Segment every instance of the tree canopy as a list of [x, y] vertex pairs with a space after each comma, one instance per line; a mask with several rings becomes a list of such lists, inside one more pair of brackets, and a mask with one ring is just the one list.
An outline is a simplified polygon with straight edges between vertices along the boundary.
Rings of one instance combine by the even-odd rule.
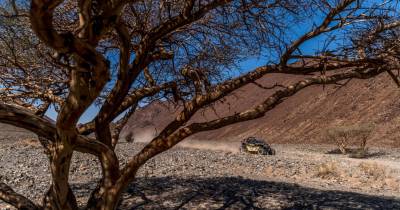
[[[20, 208], [37, 209], [76, 209], [77, 203], [68, 181], [68, 173], [73, 152], [78, 151], [99, 157], [103, 177], [87, 202], [87, 209], [116, 209], [122, 192], [135, 178], [137, 170], [148, 160], [194, 134], [261, 117], [284, 100], [309, 86], [336, 84], [353, 78], [368, 79], [387, 72], [400, 87], [398, 77], [394, 72], [399, 66], [399, 25], [397, 1], [329, 0], [116, 0], [97, 1], [93, 0], [41, 0], [23, 1], [9, 0], [0, 3], [0, 122], [25, 128], [37, 134], [49, 157], [52, 179], [52, 183], [41, 204], [36, 204], [14, 191], [4, 183], [0, 183], [0, 199]], [[123, 167], [119, 163], [115, 150], [121, 129], [139, 105], [144, 106], [155, 100], [169, 101], [181, 107], [180, 111], [168, 125]], [[261, 103], [235, 114], [206, 122], [190, 123], [191, 117], [200, 110], [231, 94], [236, 90], [263, 77], [272, 74], [304, 75], [304, 78], [288, 86], [271, 84], [267, 89], [276, 89], [275, 93]], [[81, 125], [78, 120], [93, 103], [99, 108], [92, 121]], [[239, 72], [241, 62], [257, 57], [264, 63], [258, 67]], [[304, 52], [303, 44], [314, 41], [321, 44], [319, 49]], [[55, 107], [57, 118], [55, 123], [44, 116], [50, 106]]]

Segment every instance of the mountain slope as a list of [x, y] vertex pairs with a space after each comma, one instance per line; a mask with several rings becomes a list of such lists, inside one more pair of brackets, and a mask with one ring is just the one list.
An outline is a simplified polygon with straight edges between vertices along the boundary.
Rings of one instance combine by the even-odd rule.
[[[201, 140], [238, 141], [249, 136], [256, 136], [264, 138], [273, 143], [330, 143], [323, 137], [326, 129], [339, 125], [371, 122], [376, 124], [375, 128], [368, 145], [396, 147], [400, 146], [400, 100], [399, 102], [400, 91], [387, 75], [381, 75], [376, 78], [368, 80], [352, 80], [344, 86], [313, 86], [307, 88], [286, 100], [269, 112], [262, 118], [233, 125], [213, 131], [200, 133], [191, 137], [191, 139]], [[190, 122], [199, 122], [213, 119], [235, 113], [257, 105], [274, 92], [273, 90], [268, 90], [258, 87], [254, 84], [249, 84], [230, 95], [225, 101], [216, 103], [214, 107], [199, 111]], [[132, 117], [123, 131], [123, 135], [130, 131], [133, 132], [135, 140], [142, 141], [148, 140], [155, 135], [173, 118], [176, 109], [171, 105], [160, 102], [155, 102], [149, 106], [138, 111]], [[296, 81], [293, 77], [289, 78], [278, 74], [268, 75], [256, 82], [263, 85], [271, 85], [277, 83], [290, 84]], [[297, 79], [301, 79], [300, 75]]]

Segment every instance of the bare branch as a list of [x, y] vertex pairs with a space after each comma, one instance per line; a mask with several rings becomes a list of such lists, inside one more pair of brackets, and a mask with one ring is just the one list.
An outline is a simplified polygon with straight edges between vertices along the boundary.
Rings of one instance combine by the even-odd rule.
[[0, 182], [0, 199], [4, 201], [5, 202], [10, 204], [18, 209], [35, 210], [39, 210], [40, 208], [35, 204], [27, 198], [17, 193], [10, 187], [4, 183]]
[[345, 19], [340, 20], [340, 22], [334, 26], [330, 27], [329, 27], [332, 22], [334, 21], [334, 17], [340, 13], [355, 1], [356, 0], [341, 0], [336, 7], [331, 9], [331, 11], [327, 14], [325, 18], [319, 26], [305, 34], [291, 44], [286, 50], [281, 57], [280, 61], [280, 65], [287, 65], [287, 63], [291, 56], [294, 51], [298, 49], [299, 46], [308, 40], [309, 40], [320, 35], [320, 34], [328, 32], [334, 30], [343, 26], [344, 24]]
[[25, 110], [26, 109], [16, 107], [16, 106], [0, 103], [0, 122], [10, 124], [19, 127], [24, 128], [48, 139], [53, 141], [56, 137], [56, 131], [55, 124], [49, 120], [43, 118], [36, 115], [35, 114]]

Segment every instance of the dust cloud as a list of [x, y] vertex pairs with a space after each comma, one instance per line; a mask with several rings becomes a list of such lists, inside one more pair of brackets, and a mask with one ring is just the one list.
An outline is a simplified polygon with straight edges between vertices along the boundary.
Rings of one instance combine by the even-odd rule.
[[[240, 142], [226, 142], [228, 141], [219, 142], [218, 140], [214, 141], [209, 140], [187, 139], [176, 145], [179, 147], [196, 149], [207, 150], [222, 151], [235, 153], [239, 152]], [[158, 133], [154, 131], [156, 130], [148, 129], [148, 130], [140, 132], [141, 133], [134, 133], [133, 137], [135, 142], [146, 143], [153, 139], [157, 134]]]
[[212, 150], [230, 152], [235, 153], [239, 152], [240, 142], [222, 142], [206, 140], [201, 140], [187, 139], [189, 140], [185, 140], [177, 145], [177, 146], [187, 148], [191, 148], [205, 150]]

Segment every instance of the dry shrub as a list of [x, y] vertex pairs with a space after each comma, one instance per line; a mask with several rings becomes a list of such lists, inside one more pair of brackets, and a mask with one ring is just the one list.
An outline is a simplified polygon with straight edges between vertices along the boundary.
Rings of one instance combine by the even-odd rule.
[[346, 154], [347, 152], [347, 144], [350, 137], [349, 134], [347, 127], [340, 126], [342, 127], [335, 127], [328, 129], [327, 134], [327, 138], [328, 138], [330, 142], [334, 142], [338, 147], [342, 154]]
[[398, 173], [388, 169], [387, 167], [383, 165], [379, 165], [378, 163], [374, 162], [375, 163], [367, 162], [363, 162], [359, 164], [360, 171], [368, 178], [368, 182], [366, 183], [372, 187], [381, 189], [384, 187], [387, 189], [395, 190], [399, 190], [400, 188], [400, 181], [396, 174]]
[[367, 152], [367, 141], [374, 127], [373, 124], [366, 123], [364, 124], [360, 124], [344, 126], [340, 126], [329, 128], [326, 133], [327, 138], [330, 142], [334, 142], [338, 147], [342, 154], [347, 154], [350, 140], [353, 139], [357, 140], [359, 143], [359, 147], [355, 153], [351, 154], [351, 157], [364, 158]]
[[129, 132], [125, 137], [126, 142], [129, 142], [130, 143], [134, 141], [133, 134], [132, 132]]
[[359, 164], [359, 167], [363, 173], [370, 177], [371, 177], [375, 180], [383, 180], [388, 177], [388, 175], [385, 167], [377, 164], [376, 162], [373, 163], [363, 162]]
[[41, 147], [40, 143], [37, 139], [31, 138], [26, 138], [28, 139], [24, 139], [21, 141], [21, 145], [25, 146], [23, 147], [27, 147], [40, 148]]
[[349, 154], [349, 157], [354, 158], [366, 158], [368, 153], [368, 148], [365, 148], [361, 147], [357, 149], [351, 152], [353, 153]]
[[338, 175], [338, 168], [336, 163], [334, 162], [327, 162], [329, 163], [320, 164], [322, 165], [318, 166], [317, 176], [322, 178], [326, 178]]
[[383, 180], [385, 184], [387, 187], [388, 188], [394, 190], [399, 190], [400, 188], [400, 184], [399, 180], [391, 177], [387, 178]]

